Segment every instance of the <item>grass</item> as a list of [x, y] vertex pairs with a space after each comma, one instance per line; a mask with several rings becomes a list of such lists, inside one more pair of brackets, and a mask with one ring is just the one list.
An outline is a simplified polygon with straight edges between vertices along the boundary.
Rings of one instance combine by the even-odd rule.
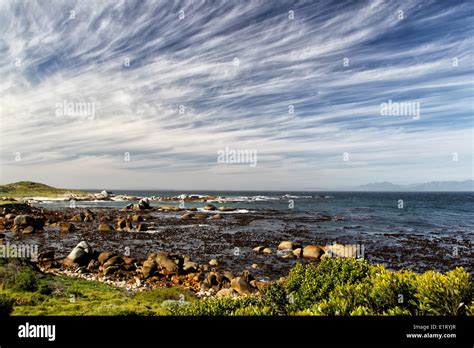
[[7, 205], [12, 206], [17, 205], [22, 206], [20, 205], [25, 205], [25, 203], [21, 201], [16, 201], [4, 200], [0, 200], [0, 206], [5, 206]]
[[[83, 316], [88, 315], [92, 316], [101, 315], [168, 315], [169, 311], [163, 303], [167, 302], [182, 301], [193, 302], [197, 300], [192, 293], [175, 287], [171, 288], [159, 288], [142, 292], [134, 293], [101, 282], [69, 277], [56, 276], [35, 272], [36, 281], [32, 288], [29, 281], [26, 286], [18, 284], [18, 274], [22, 274], [21, 278], [28, 278], [31, 274], [31, 269], [23, 266], [3, 264], [0, 268], [0, 297], [5, 297], [14, 300], [13, 312], [9, 315], [18, 316]], [[12, 276], [14, 284], [10, 284]]]
[[87, 192], [79, 190], [65, 189], [55, 188], [44, 184], [27, 181], [22, 181], [18, 182], [4, 185], [0, 185], [0, 196], [6, 196], [18, 198], [32, 196], [50, 197], [54, 197], [61, 196], [67, 193], [82, 194], [87, 194]]

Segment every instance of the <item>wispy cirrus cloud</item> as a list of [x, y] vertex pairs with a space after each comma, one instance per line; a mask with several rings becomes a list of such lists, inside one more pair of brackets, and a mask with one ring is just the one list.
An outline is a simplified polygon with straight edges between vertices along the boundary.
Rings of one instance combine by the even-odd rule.
[[[0, 4], [0, 28], [4, 34], [0, 41], [2, 182], [29, 179], [60, 186], [125, 188], [304, 189], [314, 187], [335, 187], [389, 180], [400, 184], [431, 180], [463, 180], [472, 177], [473, 34], [472, 19], [474, 6], [468, 1], [455, 2], [335, 1], [258, 1], [101, 1], [5, 1]], [[226, 147], [258, 150], [258, 166], [222, 165], [216, 162], [217, 151]], [[419, 119], [401, 116], [380, 116], [380, 104], [390, 99], [399, 102], [419, 102], [422, 110]], [[94, 104], [94, 117], [57, 116], [57, 104], [65, 102]], [[130, 161], [124, 161], [124, 153], [130, 153]], [[349, 161], [343, 161], [343, 153], [349, 153]], [[454, 152], [458, 154], [458, 162], [451, 160]], [[14, 160], [19, 152], [21, 161]]]

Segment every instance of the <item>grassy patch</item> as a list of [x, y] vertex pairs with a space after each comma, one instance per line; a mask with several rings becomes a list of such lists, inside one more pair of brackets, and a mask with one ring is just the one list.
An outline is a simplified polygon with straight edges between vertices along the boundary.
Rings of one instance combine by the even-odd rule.
[[27, 181], [22, 181], [18, 182], [5, 185], [0, 185], [0, 195], [4, 196], [21, 197], [33, 196], [50, 197], [54, 197], [61, 196], [67, 193], [82, 194], [86, 194], [88, 193], [80, 190], [76, 190], [55, 188], [44, 184]]
[[[11, 274], [8, 263], [0, 266], [0, 293], [7, 311], [10, 298], [14, 302], [12, 315], [36, 316], [41, 315], [64, 315], [68, 316], [87, 315], [166, 315], [170, 313], [163, 302], [169, 301], [188, 301], [192, 302], [196, 300], [192, 293], [178, 288], [163, 288], [137, 293], [132, 293], [120, 288], [114, 287], [104, 283], [76, 278], [55, 276], [33, 272], [29, 267], [21, 267], [19, 272]], [[18, 278], [17, 274], [21, 274]]]
[[7, 206], [5, 205], [14, 206], [21, 206], [26, 205], [26, 203], [19, 201], [4, 200], [0, 200], [0, 206]]

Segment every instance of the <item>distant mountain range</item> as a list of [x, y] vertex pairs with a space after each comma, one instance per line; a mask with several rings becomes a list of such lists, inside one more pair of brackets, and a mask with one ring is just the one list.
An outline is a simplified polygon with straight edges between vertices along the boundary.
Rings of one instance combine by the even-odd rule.
[[357, 191], [439, 191], [474, 191], [474, 180], [466, 180], [464, 181], [433, 181], [424, 183], [408, 185], [398, 185], [388, 182], [372, 183], [355, 187], [353, 189]]

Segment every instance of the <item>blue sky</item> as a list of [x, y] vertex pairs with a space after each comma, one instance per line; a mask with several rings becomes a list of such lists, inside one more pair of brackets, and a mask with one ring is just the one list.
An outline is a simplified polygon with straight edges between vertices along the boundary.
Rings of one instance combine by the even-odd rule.
[[[473, 177], [473, 1], [467, 1], [169, 1], [7, 1], [0, 2], [0, 50], [1, 182], [31, 180], [64, 187], [95, 188], [306, 190], [321, 188], [338, 188], [383, 181], [406, 184], [438, 180], [465, 180]], [[226, 148], [257, 152], [258, 165], [218, 163], [217, 152]], [[416, 119], [407, 115], [381, 115], [381, 104], [389, 100], [398, 103], [419, 103], [420, 115]], [[76, 104], [85, 102], [93, 106], [93, 115], [58, 115], [57, 109], [63, 102]]]

